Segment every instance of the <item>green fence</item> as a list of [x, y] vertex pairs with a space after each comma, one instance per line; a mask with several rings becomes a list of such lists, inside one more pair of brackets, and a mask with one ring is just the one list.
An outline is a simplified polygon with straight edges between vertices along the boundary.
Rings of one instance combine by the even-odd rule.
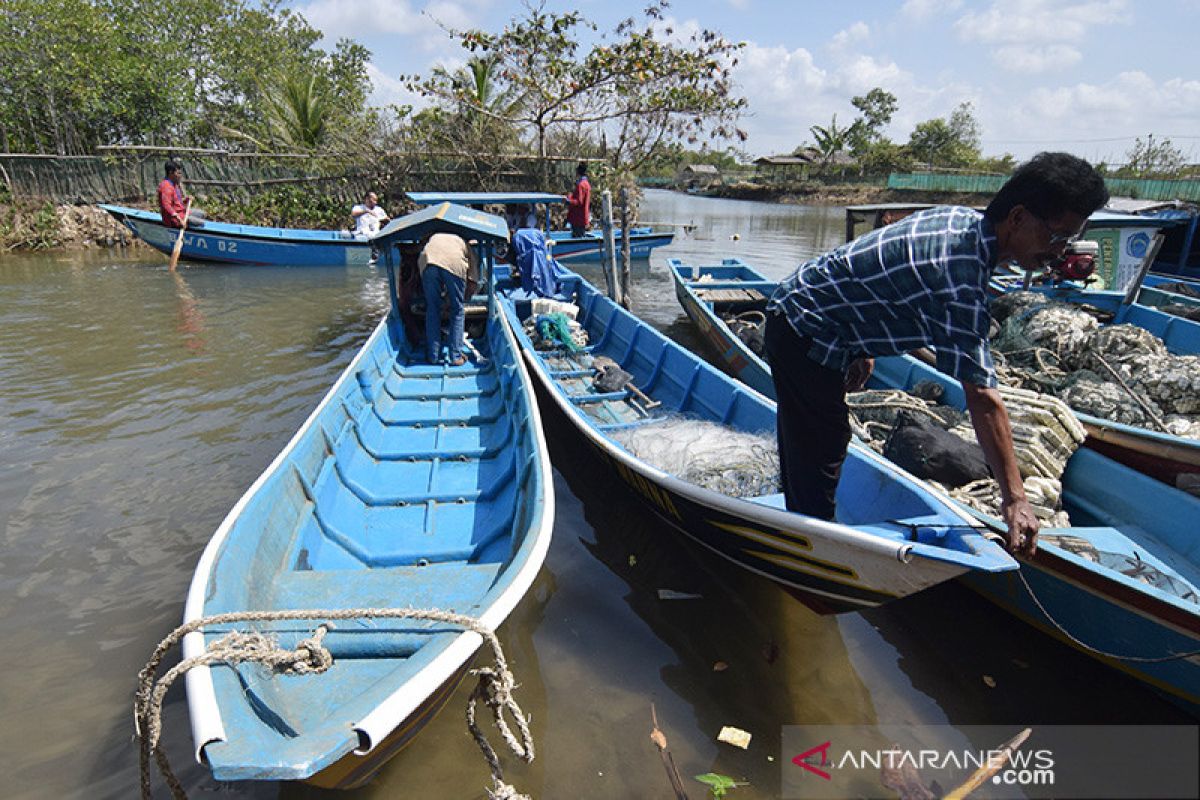
[[[891, 173], [887, 183], [888, 189], [962, 193], [994, 194], [1006, 180], [1008, 176], [932, 173]], [[1106, 178], [1105, 181], [1111, 195], [1151, 200], [1177, 200], [1200, 202], [1200, 180], [1143, 180]]]

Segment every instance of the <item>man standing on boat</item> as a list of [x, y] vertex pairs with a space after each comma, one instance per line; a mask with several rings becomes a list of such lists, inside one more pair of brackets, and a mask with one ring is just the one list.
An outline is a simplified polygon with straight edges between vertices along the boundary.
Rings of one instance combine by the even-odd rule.
[[465, 299], [472, 295], [479, 281], [479, 259], [474, 248], [459, 235], [451, 233], [436, 233], [431, 235], [421, 252], [418, 261], [426, 304], [425, 324], [427, 359], [430, 364], [441, 364], [441, 297], [444, 289], [448, 302], [448, 346], [450, 366], [462, 366], [465, 362], [464, 349]]
[[1011, 425], [1000, 395], [988, 343], [990, 319], [986, 288], [993, 267], [1012, 260], [1030, 271], [1061, 255], [1069, 242], [1079, 234], [1090, 215], [1109, 200], [1103, 179], [1086, 161], [1065, 153], [1041, 153], [1016, 169], [982, 214], [968, 207], [948, 206], [927, 209], [872, 232], [804, 264], [780, 284], [768, 305], [765, 344], [778, 399], [777, 433], [787, 509], [825, 519], [834, 519], [836, 487], [851, 435], [845, 392], [861, 390], [872, 373], [875, 356], [894, 355], [928, 346], [937, 350], [937, 369], [961, 381], [971, 419], [986, 460], [1000, 487], [1009, 550], [1033, 555], [1040, 525], [1026, 498], [1012, 443]]
[[565, 197], [568, 205], [567, 222], [570, 228], [572, 237], [586, 237], [590, 222], [590, 204], [591, 186], [586, 174], [587, 167], [586, 163], [580, 162], [576, 169], [577, 178], [573, 191]]
[[204, 226], [204, 212], [194, 207], [188, 210], [187, 201], [195, 199], [186, 196], [181, 185], [183, 169], [177, 161], [168, 161], [165, 165], [165, 176], [158, 186], [157, 194], [163, 225], [172, 228], [182, 228], [186, 217], [188, 227], [197, 228]]

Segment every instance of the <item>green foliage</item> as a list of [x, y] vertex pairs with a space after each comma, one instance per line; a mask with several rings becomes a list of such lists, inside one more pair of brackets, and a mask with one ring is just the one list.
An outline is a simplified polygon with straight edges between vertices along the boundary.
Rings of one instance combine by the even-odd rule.
[[325, 114], [331, 124], [349, 125], [365, 116], [367, 50], [351, 42], [340, 42], [330, 55], [317, 46], [321, 35], [279, 0], [191, 0], [167, 4], [157, 0], [5, 0], [0, 9], [0, 148], [10, 151], [87, 154], [100, 144], [185, 142], [195, 146], [225, 145], [224, 128], [259, 133], [269, 125], [273, 88], [284, 84], [278, 76], [304, 76], [331, 107]]
[[918, 124], [910, 136], [908, 147], [917, 160], [931, 166], [965, 168], [974, 166], [981, 157], [980, 148], [981, 136], [979, 124], [974, 116], [972, 104], [965, 101], [957, 107], [948, 120], [941, 118], [932, 119]]
[[712, 798], [719, 800], [725, 796], [729, 790], [737, 787], [747, 785], [743, 782], [738, 782], [728, 776], [715, 773], [707, 773], [694, 776], [694, 779], [708, 786]]
[[855, 158], [860, 158], [870, 150], [873, 145], [886, 141], [882, 134], [882, 130], [891, 120], [898, 107], [897, 97], [879, 87], [874, 87], [866, 95], [853, 97], [851, 103], [861, 114], [850, 127], [848, 134], [850, 149]]
[[858, 156], [858, 163], [863, 174], [872, 175], [882, 175], [892, 172], [909, 172], [915, 168], [916, 162], [908, 148], [885, 139], [872, 144]]
[[1133, 146], [1126, 154], [1126, 164], [1115, 173], [1118, 178], [1167, 179], [1180, 177], [1185, 170], [1187, 162], [1183, 152], [1172, 144], [1171, 139], [1163, 139], [1156, 142], [1152, 133], [1144, 140], [1138, 136]]
[[30, 206], [19, 204], [0, 207], [0, 250], [39, 250], [57, 247], [62, 241], [62, 227], [53, 203], [45, 203], [40, 205]]
[[834, 114], [829, 126], [825, 127], [816, 125], [810, 126], [810, 133], [813, 135], [817, 150], [821, 159], [821, 172], [832, 161], [835, 155], [846, 149], [851, 131], [850, 127], [838, 128], [836, 114]]
[[679, 44], [663, 21], [666, 1], [654, 0], [644, 13], [644, 22], [626, 18], [584, 52], [581, 38], [590, 38], [599, 28], [577, 11], [559, 13], [545, 10], [544, 5], [530, 5], [496, 34], [480, 30], [450, 31], [465, 49], [486, 59], [497, 95], [521, 100], [507, 108], [489, 106], [474, 85], [435, 72], [427, 78], [407, 76], [408, 87], [440, 101], [450, 110], [471, 109], [530, 135], [540, 156], [549, 156], [553, 130], [602, 126], [607, 159], [622, 170], [636, 169], [656, 157], [672, 142], [696, 143], [704, 134], [716, 139], [745, 138], [735, 124], [747, 101], [734, 94], [731, 72], [741, 45], [728, 42], [718, 33], [703, 29]]
[[348, 229], [351, 223], [350, 210], [352, 206], [350, 199], [358, 194], [355, 187], [348, 186], [334, 187], [324, 184], [314, 187], [284, 185], [248, 194], [210, 195], [204, 199], [205, 210], [211, 217], [234, 223], [273, 226], [337, 230]]

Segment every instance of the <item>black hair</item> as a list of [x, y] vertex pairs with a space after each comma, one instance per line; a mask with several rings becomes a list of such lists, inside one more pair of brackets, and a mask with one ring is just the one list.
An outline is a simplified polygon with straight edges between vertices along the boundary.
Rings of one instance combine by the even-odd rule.
[[587, 164], [584, 162], [580, 162], [576, 168], [576, 175], [579, 176], [585, 175], [587, 171]]
[[171, 172], [178, 170], [182, 170], [182, 166], [178, 161], [170, 160], [165, 163], [164, 175], [169, 176]]
[[994, 223], [1004, 220], [1014, 206], [1021, 205], [1041, 219], [1053, 219], [1068, 211], [1086, 217], [1107, 203], [1109, 194], [1102, 177], [1087, 161], [1065, 152], [1041, 152], [1017, 168], [987, 206], [985, 216]]

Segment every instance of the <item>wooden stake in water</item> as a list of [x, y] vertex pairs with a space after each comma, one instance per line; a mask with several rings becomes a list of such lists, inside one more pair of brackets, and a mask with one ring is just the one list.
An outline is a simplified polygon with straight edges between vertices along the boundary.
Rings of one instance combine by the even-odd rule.
[[621, 241], [622, 270], [621, 275], [621, 304], [627, 310], [631, 310], [631, 300], [629, 291], [631, 264], [631, 239], [628, 188], [623, 186], [620, 191]]
[[605, 275], [607, 289], [610, 298], [617, 302], [621, 302], [620, 288], [616, 280], [615, 249], [613, 226], [612, 197], [610, 190], [603, 190], [602, 195], [602, 211], [601, 220], [603, 236], [602, 257], [602, 265]]

